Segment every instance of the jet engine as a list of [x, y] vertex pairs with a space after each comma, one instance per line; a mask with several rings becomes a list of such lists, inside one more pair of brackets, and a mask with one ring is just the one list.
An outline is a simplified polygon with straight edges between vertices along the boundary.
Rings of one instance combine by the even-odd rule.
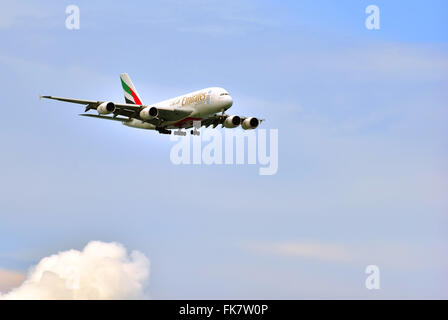
[[151, 120], [157, 117], [158, 113], [158, 109], [155, 107], [145, 107], [140, 113], [140, 118], [144, 120]]
[[115, 110], [115, 106], [113, 102], [102, 102], [97, 108], [97, 110], [98, 114], [102, 115], [103, 114], [109, 114], [114, 112]]
[[226, 118], [223, 124], [224, 127], [229, 128], [234, 128], [239, 126], [241, 122], [241, 118], [240, 117], [235, 115], [236, 116], [230, 116]]
[[256, 129], [258, 126], [260, 121], [256, 118], [254, 117], [253, 117], [245, 119], [242, 123], [241, 126], [244, 130]]

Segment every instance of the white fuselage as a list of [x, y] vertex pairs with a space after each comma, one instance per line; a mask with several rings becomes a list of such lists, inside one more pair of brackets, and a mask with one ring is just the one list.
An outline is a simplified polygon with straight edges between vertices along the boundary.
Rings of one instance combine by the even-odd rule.
[[[181, 128], [186, 121], [207, 119], [206, 118], [214, 114], [227, 110], [232, 106], [233, 102], [232, 98], [225, 89], [217, 87], [213, 87], [200, 90], [153, 104], [147, 106], [152, 107], [174, 110], [185, 109], [193, 111], [186, 117], [173, 121], [167, 121], [163, 122], [163, 127], [177, 127]], [[145, 129], [155, 129], [156, 125], [136, 119], [132, 119], [132, 121], [123, 123], [128, 126]]]

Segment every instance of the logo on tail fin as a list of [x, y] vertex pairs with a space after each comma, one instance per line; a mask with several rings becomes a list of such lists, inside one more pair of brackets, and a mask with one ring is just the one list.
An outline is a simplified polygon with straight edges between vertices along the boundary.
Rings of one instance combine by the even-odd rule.
[[134, 86], [130, 78], [127, 73], [124, 73], [120, 75], [121, 83], [124, 91], [124, 95], [126, 103], [130, 104], [134, 104], [141, 105], [143, 104], [141, 99]]

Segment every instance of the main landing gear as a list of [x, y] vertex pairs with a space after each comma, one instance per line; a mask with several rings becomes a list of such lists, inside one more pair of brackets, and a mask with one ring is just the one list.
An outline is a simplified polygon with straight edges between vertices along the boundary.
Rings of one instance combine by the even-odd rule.
[[[200, 135], [200, 131], [199, 130], [201, 126], [201, 121], [193, 121], [193, 129], [189, 131], [191, 135], [198, 136]], [[156, 130], [161, 134], [171, 134], [172, 130], [169, 130], [163, 127], [157, 127]], [[181, 127], [180, 126], [177, 130], [173, 131], [174, 135], [181, 136], [186, 136], [187, 132], [183, 131]]]
[[186, 132], [182, 131], [181, 128], [178, 128], [178, 130], [174, 131], [174, 135], [181, 136], [186, 136]]
[[155, 129], [161, 134], [171, 134], [171, 130], [168, 130], [164, 128], [157, 128], [159, 129]]
[[195, 129], [194, 130], [190, 130], [190, 134], [192, 135], [196, 135], [199, 136], [200, 134], [200, 132]]
[[[179, 130], [173, 131], [174, 135], [179, 136], [186, 136], [187, 132], [181, 130], [181, 129], [177, 129]], [[198, 130], [194, 129], [195, 130], [190, 130], [190, 134], [193, 135], [199, 136], [200, 134], [200, 132]]]
[[[194, 129], [190, 130], [190, 134], [195, 136], [199, 136], [200, 135], [200, 131], [199, 130], [201, 126], [201, 121], [193, 121], [193, 128]], [[186, 132], [185, 132], [179, 127], [175, 132], [174, 130], [174, 135], [181, 136], [186, 136]]]

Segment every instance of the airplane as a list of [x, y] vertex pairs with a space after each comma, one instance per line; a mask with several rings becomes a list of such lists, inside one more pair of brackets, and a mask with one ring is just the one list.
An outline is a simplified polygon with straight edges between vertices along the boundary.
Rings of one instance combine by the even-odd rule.
[[178, 129], [173, 133], [184, 137], [187, 133], [181, 129], [193, 128], [189, 134], [200, 135], [198, 129], [202, 126], [215, 128], [221, 124], [222, 128], [235, 128], [241, 125], [242, 129], [247, 130], [256, 129], [263, 120], [253, 117], [242, 117], [235, 115], [228, 115], [224, 113], [233, 105], [233, 99], [225, 89], [218, 87], [210, 87], [153, 104], [145, 105], [127, 73], [122, 73], [120, 77], [126, 103], [118, 103], [107, 101], [84, 100], [51, 96], [39, 96], [43, 98], [78, 104], [85, 105], [85, 112], [96, 110], [98, 114], [84, 113], [79, 116], [118, 121], [127, 126], [131, 127], [158, 131], [161, 134], [171, 134], [171, 129]]

